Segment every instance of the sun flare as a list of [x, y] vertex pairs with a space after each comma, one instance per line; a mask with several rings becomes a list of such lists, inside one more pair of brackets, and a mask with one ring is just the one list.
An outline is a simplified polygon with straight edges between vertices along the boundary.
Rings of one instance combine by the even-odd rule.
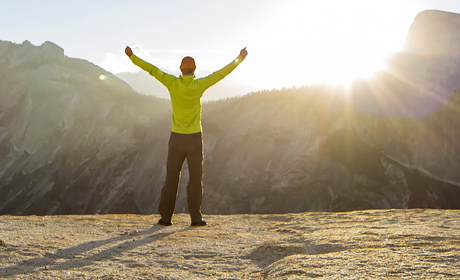
[[364, 61], [361, 63], [359, 63], [362, 57], [357, 56], [347, 59], [337, 59], [337, 65], [329, 72], [325, 76], [324, 82], [328, 84], [335, 85], [343, 86], [349, 88], [352, 83], [358, 79], [363, 78], [369, 78], [373, 77], [376, 72], [380, 70], [385, 68], [384, 60], [370, 59]]
[[[401, 50], [416, 9], [413, 2], [394, 0], [379, 1], [357, 0], [340, 1], [336, 0], [309, 1], [305, 0], [294, 0], [290, 1], [270, 0], [262, 6], [251, 1], [250, 7], [258, 10], [257, 15], [250, 14], [251, 24], [244, 24], [244, 28], [236, 28], [238, 36], [227, 48], [210, 42], [196, 48], [191, 48], [200, 64], [197, 70], [198, 76], [202, 73], [211, 73], [226, 63], [228, 58], [247, 45], [249, 54], [243, 65], [228, 78], [237, 84], [250, 86], [254, 90], [287, 88], [316, 84], [326, 84], [348, 86], [356, 79], [370, 77], [377, 71], [385, 67], [385, 61], [391, 54]], [[177, 73], [177, 65], [182, 57], [190, 54], [183, 54], [179, 44], [168, 45], [159, 47], [156, 43], [145, 43], [144, 47], [139, 44], [134, 51], [139, 57], [173, 74]], [[120, 47], [117, 53], [108, 53], [102, 63], [103, 68], [116, 73], [137, 71]]]
[[[386, 60], [390, 54], [399, 51], [405, 38], [405, 31], [397, 34], [391, 31], [396, 26], [406, 26], [396, 20], [391, 21], [375, 18], [375, 13], [383, 18], [392, 13], [389, 6], [368, 1], [358, 0], [350, 1], [297, 1], [293, 4], [285, 6], [284, 10], [277, 12], [283, 17], [280, 21], [285, 25], [283, 39], [292, 41], [285, 56], [285, 61], [292, 61], [291, 66], [297, 77], [297, 84], [301, 83], [302, 79], [307, 83], [314, 84], [325, 83], [335, 85], [349, 86], [356, 79], [370, 77], [379, 70], [384, 68]], [[373, 13], [368, 12], [373, 9]]]

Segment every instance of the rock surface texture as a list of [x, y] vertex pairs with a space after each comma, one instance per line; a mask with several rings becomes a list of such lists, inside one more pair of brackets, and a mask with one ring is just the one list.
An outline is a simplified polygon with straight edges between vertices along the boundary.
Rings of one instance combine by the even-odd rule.
[[[366, 209], [409, 208], [460, 208], [460, 127], [458, 123], [460, 108], [460, 66], [457, 51], [427, 54], [411, 47], [411, 41], [431, 34], [431, 27], [424, 33], [423, 26], [439, 25], [451, 42], [456, 35], [458, 15], [428, 10], [417, 17], [409, 34], [406, 52], [395, 54], [387, 69], [373, 79], [356, 83], [349, 95], [342, 89], [316, 86], [259, 92], [240, 97], [206, 103], [203, 107], [203, 121], [205, 152], [204, 195], [203, 212], [209, 214], [261, 213], [279, 213], [313, 211], [342, 211]], [[20, 45], [0, 41], [0, 214], [24, 215], [129, 213], [140, 214], [156, 213], [160, 191], [164, 181], [167, 144], [171, 123], [170, 101], [138, 94], [126, 83], [89, 62], [66, 57], [62, 49], [50, 42], [37, 47], [26, 41]], [[184, 166], [176, 212], [186, 212], [187, 167]]]
[[62, 216], [0, 216], [0, 278], [5, 279], [330, 279], [460, 279], [460, 212], [456, 210], [415, 210], [375, 210], [335, 213], [322, 212], [294, 214], [206, 216], [210, 226], [200, 228], [190, 227], [188, 214], [177, 214], [175, 225], [168, 227], [151, 224], [158, 219], [158, 215], [96, 215]]

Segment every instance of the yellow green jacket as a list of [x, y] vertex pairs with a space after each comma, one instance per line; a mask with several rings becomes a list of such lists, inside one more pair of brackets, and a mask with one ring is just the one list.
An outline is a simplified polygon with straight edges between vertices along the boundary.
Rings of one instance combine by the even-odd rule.
[[177, 77], [163, 72], [155, 66], [144, 61], [133, 54], [130, 57], [131, 61], [154, 77], [165, 86], [166, 86], [170, 94], [172, 109], [172, 132], [183, 134], [190, 134], [197, 133], [202, 131], [201, 120], [201, 98], [205, 90], [221, 80], [230, 73], [242, 62], [243, 58], [240, 56], [221, 69], [203, 78], [195, 79], [195, 76], [181, 76]]

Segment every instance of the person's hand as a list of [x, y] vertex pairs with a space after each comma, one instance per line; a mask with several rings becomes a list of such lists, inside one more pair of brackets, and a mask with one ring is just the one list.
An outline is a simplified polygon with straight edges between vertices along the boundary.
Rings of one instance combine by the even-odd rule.
[[132, 54], [133, 56], [133, 51], [132, 50], [128, 45], [125, 49], [125, 53], [129, 58]]
[[248, 52], [246, 51], [246, 47], [240, 51], [240, 56], [244, 58], [243, 59], [247, 56]]

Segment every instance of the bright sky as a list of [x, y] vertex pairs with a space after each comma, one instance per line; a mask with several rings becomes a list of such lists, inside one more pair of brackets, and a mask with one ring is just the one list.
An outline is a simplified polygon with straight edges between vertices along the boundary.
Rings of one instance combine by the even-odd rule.
[[88, 60], [113, 73], [138, 71], [125, 56], [124, 49], [129, 44], [138, 56], [173, 74], [179, 74], [180, 59], [189, 54], [197, 61], [197, 78], [221, 68], [237, 56], [243, 47], [247, 47], [249, 54], [245, 62], [227, 78], [234, 82], [252, 86], [258, 89], [269, 89], [325, 82], [347, 82], [358, 76], [367, 75], [384, 64], [385, 57], [401, 49], [411, 22], [420, 11], [434, 9], [460, 13], [460, 0], [382, 0], [378, 1], [360, 0], [238, 0], [145, 0], [141, 1], [95, 0], [64, 1], [60, 0], [16, 0], [0, 2], [0, 40], [18, 43], [28, 40], [36, 46], [50, 40], [64, 49], [66, 56]]

